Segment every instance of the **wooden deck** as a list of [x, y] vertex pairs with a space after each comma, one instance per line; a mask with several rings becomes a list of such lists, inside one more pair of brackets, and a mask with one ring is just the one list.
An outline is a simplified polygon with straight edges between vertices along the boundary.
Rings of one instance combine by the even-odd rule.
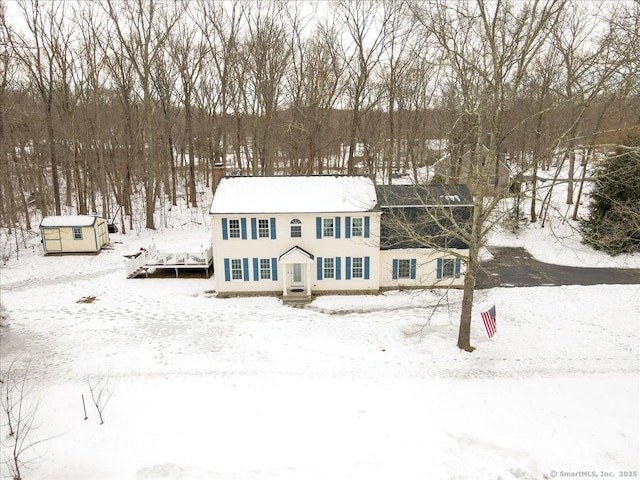
[[133, 278], [143, 275], [148, 276], [150, 270], [169, 269], [173, 269], [177, 279], [181, 270], [203, 269], [206, 277], [209, 277], [209, 271], [212, 267], [213, 263], [213, 256], [211, 247], [202, 252], [195, 253], [187, 252], [169, 253], [157, 250], [156, 246], [152, 245], [147, 249], [142, 250], [140, 254], [129, 260], [126, 264], [126, 268], [127, 278]]

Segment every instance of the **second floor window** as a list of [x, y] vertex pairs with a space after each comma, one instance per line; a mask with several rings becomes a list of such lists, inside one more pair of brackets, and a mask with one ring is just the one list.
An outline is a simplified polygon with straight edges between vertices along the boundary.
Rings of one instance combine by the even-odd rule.
[[268, 238], [270, 237], [269, 226], [269, 219], [258, 219], [258, 237], [261, 238]]
[[332, 218], [324, 218], [323, 221], [323, 229], [322, 236], [325, 237], [333, 237], [334, 235], [334, 219]]
[[238, 219], [230, 219], [229, 222], [229, 237], [232, 238], [240, 238], [241, 236], [240, 224], [240, 220]]
[[290, 223], [290, 234], [291, 238], [301, 238], [302, 236], [302, 224], [300, 220], [298, 219], [293, 219]]
[[351, 236], [355, 237], [359, 236], [363, 236], [363, 219], [361, 218], [354, 218], [352, 219], [351, 232]]

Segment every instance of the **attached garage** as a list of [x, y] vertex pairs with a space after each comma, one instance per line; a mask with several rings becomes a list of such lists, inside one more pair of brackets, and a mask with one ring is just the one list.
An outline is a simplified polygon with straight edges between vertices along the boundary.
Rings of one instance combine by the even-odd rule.
[[65, 253], [88, 253], [100, 251], [103, 246], [109, 243], [108, 222], [105, 218], [86, 215], [79, 215], [75, 216], [50, 216], [43, 219], [40, 225], [44, 254]]

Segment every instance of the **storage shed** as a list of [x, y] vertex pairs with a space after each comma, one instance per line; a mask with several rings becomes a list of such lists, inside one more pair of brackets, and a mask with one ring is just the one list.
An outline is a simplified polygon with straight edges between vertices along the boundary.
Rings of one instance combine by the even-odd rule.
[[104, 245], [109, 243], [108, 220], [99, 216], [78, 215], [74, 216], [49, 216], [44, 218], [40, 225], [44, 254], [63, 253], [80, 253], [99, 252]]

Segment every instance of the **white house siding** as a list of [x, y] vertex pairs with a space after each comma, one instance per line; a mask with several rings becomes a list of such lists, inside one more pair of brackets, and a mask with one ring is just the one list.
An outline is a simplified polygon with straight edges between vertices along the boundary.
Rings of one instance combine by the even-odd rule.
[[[310, 280], [312, 293], [350, 291], [374, 292], [378, 290], [380, 212], [363, 212], [299, 213], [273, 214], [212, 214], [212, 243], [214, 255], [215, 283], [218, 293], [282, 293], [285, 284], [282, 276], [291, 274], [291, 267], [282, 265], [277, 259], [296, 245], [313, 256], [313, 262], [304, 265], [303, 277], [306, 289]], [[368, 218], [368, 238], [361, 236], [347, 238], [347, 219], [363, 218]], [[270, 279], [256, 279], [255, 259], [268, 259], [278, 265], [277, 276], [272, 273]], [[350, 278], [345, 267], [353, 257], [362, 258], [367, 267], [366, 278], [358, 279]], [[333, 279], [318, 278], [318, 263], [319, 259], [334, 258], [337, 268]], [[317, 218], [334, 218], [334, 236], [317, 238]], [[231, 259], [240, 259], [243, 267], [242, 279], [231, 279], [229, 269]], [[265, 220], [269, 227], [269, 238], [261, 238], [253, 233], [260, 220]], [[301, 221], [302, 237], [291, 237], [291, 222], [294, 218]], [[231, 238], [231, 220], [238, 220], [240, 238]], [[272, 229], [275, 225], [275, 236]]]
[[[397, 288], [430, 287], [462, 287], [464, 282], [465, 264], [450, 253], [440, 252], [429, 249], [398, 249], [396, 250], [381, 250], [380, 255], [380, 288], [388, 289]], [[449, 259], [454, 262], [454, 275], [450, 277], [443, 277], [442, 260]], [[397, 274], [397, 265], [400, 260], [404, 260], [409, 267], [408, 278], [401, 278], [401, 275], [394, 275], [394, 266]], [[454, 250], [459, 255], [468, 257], [468, 250]]]

